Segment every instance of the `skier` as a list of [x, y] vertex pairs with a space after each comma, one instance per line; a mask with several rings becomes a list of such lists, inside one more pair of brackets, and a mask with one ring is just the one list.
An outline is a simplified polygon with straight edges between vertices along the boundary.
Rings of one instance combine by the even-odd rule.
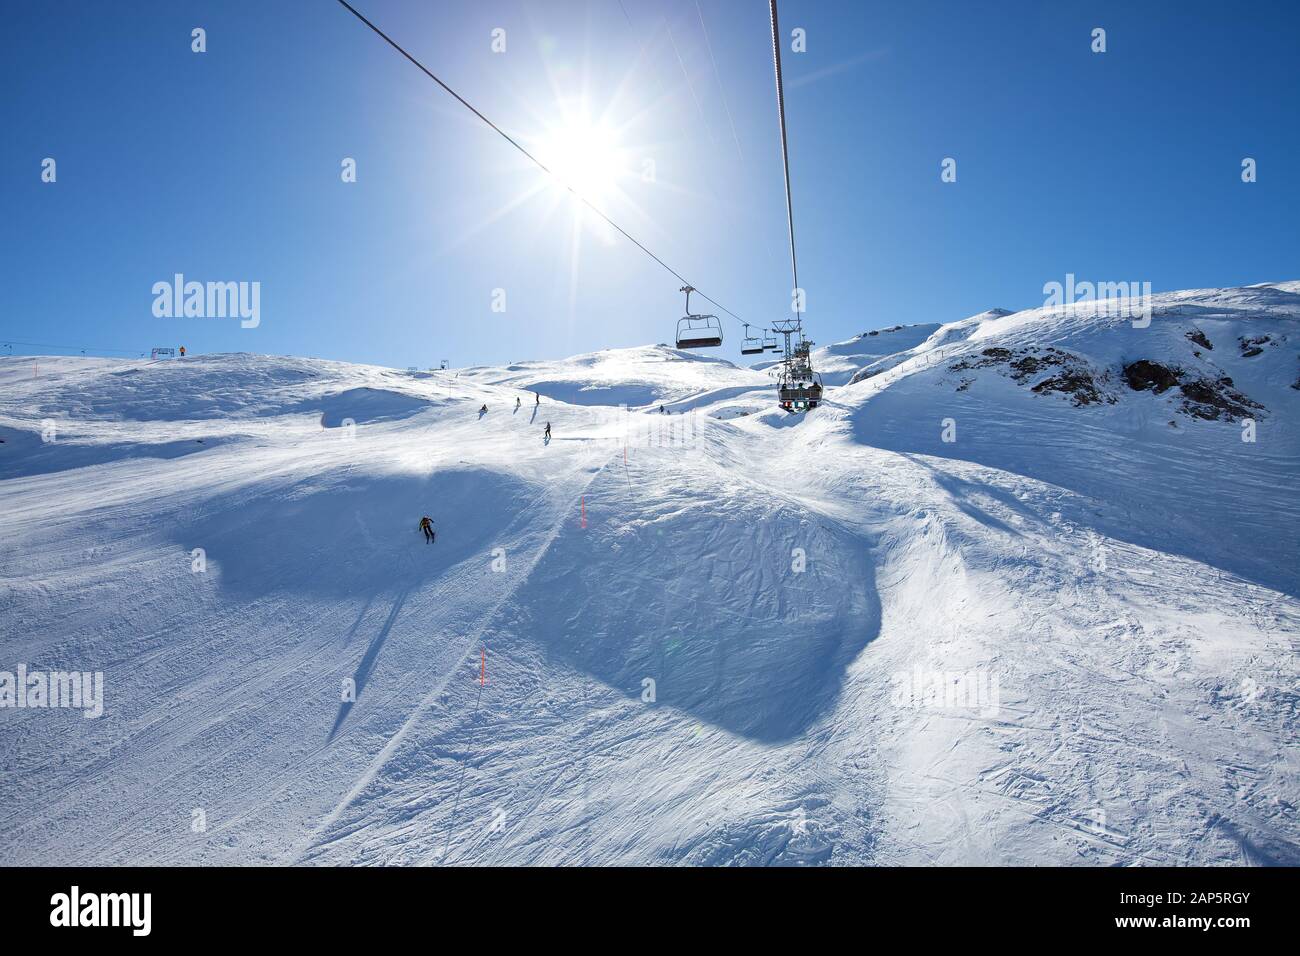
[[516, 411], [520, 409], [521, 405], [521, 398], [517, 396], [516, 403]]
[[419, 528], [424, 534], [427, 543], [433, 543], [436, 538], [436, 532], [434, 531], [430, 517], [426, 515], [422, 517], [419, 524]]
[[540, 396], [539, 394], [535, 392], [535, 407], [540, 405]]
[[486, 414], [488, 410], [485, 402], [481, 407], [479, 411], [479, 415]]
[[544, 437], [546, 441], [549, 441], [551, 437], [551, 425], [549, 421], [548, 421], [545, 428]]
[[181, 358], [185, 357], [186, 353], [185, 347], [183, 345], [179, 347], [179, 354]]
[[666, 410], [664, 406], [662, 405], [661, 405], [659, 410], [661, 414], [665, 414]]

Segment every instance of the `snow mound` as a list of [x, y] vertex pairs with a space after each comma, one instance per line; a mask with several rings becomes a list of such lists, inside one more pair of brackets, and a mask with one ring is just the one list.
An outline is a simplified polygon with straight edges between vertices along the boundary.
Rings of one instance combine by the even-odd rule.
[[677, 407], [682, 403], [708, 396], [720, 389], [729, 388], [732, 393], [771, 385], [768, 377], [747, 369], [742, 369], [723, 359], [661, 346], [640, 347], [602, 350], [556, 362], [517, 363], [504, 369], [480, 368], [466, 370], [460, 375], [479, 381], [534, 392], [567, 404], [643, 408], [664, 404]]

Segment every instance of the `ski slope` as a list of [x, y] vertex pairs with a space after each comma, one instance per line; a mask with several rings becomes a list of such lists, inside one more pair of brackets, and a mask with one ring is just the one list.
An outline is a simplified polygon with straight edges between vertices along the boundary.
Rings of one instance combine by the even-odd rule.
[[[653, 345], [512, 366], [415, 373], [335, 362], [238, 354], [155, 362], [60, 358], [0, 359], [0, 669], [103, 671], [104, 716], [64, 709], [0, 708], [0, 864], [1059, 864], [1300, 864], [1296, 798], [1296, 638], [1300, 630], [1300, 282], [1157, 295], [1150, 327], [1138, 328], [1087, 303], [896, 329], [817, 350], [829, 386], [823, 407], [797, 418], [774, 409], [769, 372]], [[957, 682], [980, 695], [946, 701], [925, 690]], [[1180, 384], [1137, 389], [1152, 366], [1155, 362]], [[432, 514], [438, 542], [426, 546], [415, 525]]]

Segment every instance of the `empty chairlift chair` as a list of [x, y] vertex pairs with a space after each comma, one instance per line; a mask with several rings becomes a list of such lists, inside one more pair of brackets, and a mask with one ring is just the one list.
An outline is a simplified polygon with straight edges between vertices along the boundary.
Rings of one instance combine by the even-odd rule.
[[713, 315], [691, 314], [689, 308], [689, 297], [694, 288], [689, 286], [683, 286], [679, 291], [686, 292], [686, 315], [678, 321], [676, 339], [677, 349], [707, 348], [720, 346], [723, 341], [723, 331], [719, 319]]
[[743, 338], [740, 351], [742, 355], [748, 355], [761, 354], [765, 351], [764, 340], [760, 337], [756, 336], [752, 337], [748, 334], [749, 326], [745, 323], [745, 334]]

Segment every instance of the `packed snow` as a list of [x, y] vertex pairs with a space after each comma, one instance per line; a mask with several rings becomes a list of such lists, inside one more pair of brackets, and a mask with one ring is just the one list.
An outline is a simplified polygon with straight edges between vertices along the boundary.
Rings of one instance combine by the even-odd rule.
[[[17, 357], [0, 360], [0, 730], [0, 864], [1300, 864], [1296, 803], [1297, 635], [1300, 631], [1300, 282], [1156, 295], [1146, 327], [1089, 303], [882, 330], [814, 351], [829, 388], [820, 409], [790, 416], [775, 407], [772, 372], [656, 345], [497, 368], [410, 372], [327, 361], [235, 354], [156, 361]], [[102, 672], [102, 711], [16, 705], [18, 666], [28, 673]], [[438, 538], [426, 545], [416, 523], [431, 514]]]

